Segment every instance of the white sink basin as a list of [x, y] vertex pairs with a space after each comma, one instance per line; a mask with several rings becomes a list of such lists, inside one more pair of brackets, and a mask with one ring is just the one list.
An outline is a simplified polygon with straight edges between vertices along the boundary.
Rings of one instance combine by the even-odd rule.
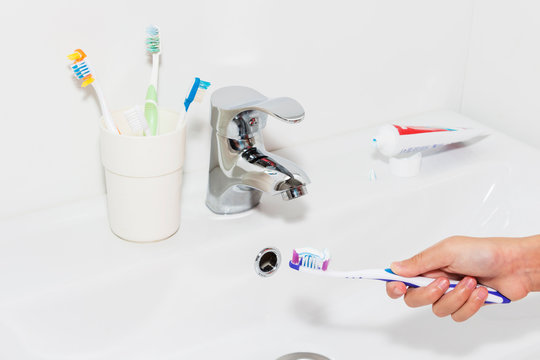
[[[374, 128], [276, 152], [298, 163], [312, 178], [307, 197], [284, 203], [280, 197], [263, 197], [260, 207], [245, 214], [226, 217], [212, 214], [204, 205], [207, 173], [187, 173], [184, 189], [182, 226], [180, 232], [164, 242], [148, 244], [129, 243], [116, 238], [108, 229], [104, 196], [0, 222], [0, 285], [3, 290], [0, 299], [0, 359], [275, 359], [284, 354], [301, 351], [320, 353], [332, 359], [387, 358], [441, 359], [512, 358], [536, 357], [540, 350], [540, 312], [536, 293], [514, 304], [488, 306], [472, 319], [462, 324], [434, 317], [429, 308], [409, 309], [402, 302], [388, 299], [382, 282], [320, 278], [292, 271], [286, 266], [293, 248], [308, 246], [331, 249], [331, 268], [347, 270], [388, 266], [391, 261], [406, 258], [439, 240], [453, 234], [485, 236], [517, 236], [540, 233], [538, 210], [540, 206], [540, 152], [498, 133], [468, 146], [457, 146], [424, 158], [420, 176], [408, 179], [391, 176], [383, 159], [374, 154], [368, 143]], [[283, 257], [282, 267], [270, 278], [257, 277], [253, 267], [256, 254], [269, 245], [280, 249]], [[449, 126], [477, 124], [459, 117]], [[370, 183], [368, 176], [369, 169], [374, 168], [379, 180]]]

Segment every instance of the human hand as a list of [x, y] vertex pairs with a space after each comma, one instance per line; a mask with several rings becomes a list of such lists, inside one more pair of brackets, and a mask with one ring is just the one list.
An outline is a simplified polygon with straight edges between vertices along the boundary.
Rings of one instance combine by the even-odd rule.
[[[450, 315], [457, 322], [465, 321], [476, 313], [483, 305], [488, 295], [487, 289], [481, 286], [477, 287], [477, 282], [495, 289], [513, 301], [525, 297], [529, 292], [538, 290], [540, 283], [540, 235], [526, 238], [477, 238], [458, 236], [447, 238], [407, 260], [392, 263], [391, 268], [395, 273], [405, 277], [422, 276], [437, 278], [429, 286], [408, 289], [403, 282], [387, 282], [387, 294], [394, 299], [404, 296], [405, 303], [411, 307], [431, 305], [435, 315], [442, 317]], [[461, 279], [455, 289], [445, 294], [449, 286], [449, 279]]]

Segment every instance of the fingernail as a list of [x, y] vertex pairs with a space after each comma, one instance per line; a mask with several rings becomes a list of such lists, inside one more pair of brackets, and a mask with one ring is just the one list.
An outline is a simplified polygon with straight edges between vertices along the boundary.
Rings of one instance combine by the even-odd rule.
[[402, 267], [401, 262], [397, 261], [399, 262], [392, 262], [390, 268], [391, 266], [391, 268], [394, 272], [398, 272], [400, 271]]
[[393, 289], [393, 293], [397, 296], [400, 296], [404, 294], [404, 293], [401, 288], [397, 288], [397, 287]]
[[476, 280], [472, 278], [468, 278], [465, 280], [465, 284], [466, 288], [471, 290], [476, 288]]
[[481, 286], [480, 288], [478, 288], [476, 296], [476, 299], [480, 301], [485, 302], [489, 294], [488, 291], [483, 291]]
[[448, 279], [444, 278], [440, 278], [436, 280], [435, 285], [440, 289], [444, 291], [446, 291], [449, 286], [449, 282]]

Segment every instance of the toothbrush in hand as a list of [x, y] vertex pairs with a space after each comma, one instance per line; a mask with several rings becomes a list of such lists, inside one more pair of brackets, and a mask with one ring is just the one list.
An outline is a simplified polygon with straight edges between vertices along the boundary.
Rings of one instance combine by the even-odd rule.
[[[327, 249], [322, 252], [312, 248], [303, 248], [301, 249], [294, 249], [292, 258], [289, 263], [290, 268], [299, 271], [324, 276], [351, 279], [365, 279], [378, 280], [388, 282], [395, 281], [399, 281], [410, 287], [420, 287], [427, 286], [436, 279], [425, 277], [405, 277], [397, 275], [390, 269], [371, 269], [355, 271], [327, 271], [330, 257]], [[485, 303], [502, 304], [511, 302], [510, 300], [494, 289], [486, 287], [489, 293]], [[460, 281], [454, 280], [450, 280], [450, 285], [447, 292], [453, 290]]]
[[78, 79], [83, 81], [80, 87], [85, 87], [91, 84], [95, 90], [102, 112], [102, 114], [105, 120], [105, 124], [107, 129], [117, 134], [120, 133], [115, 125], [110, 112], [108, 109], [103, 92], [93, 75], [87, 60], [87, 55], [80, 49], [76, 49], [73, 54], [67, 55], [68, 59], [75, 61], [71, 66], [74, 76]]
[[146, 30], [146, 49], [149, 54], [152, 55], [152, 70], [150, 82], [146, 95], [144, 110], [144, 114], [150, 130], [151, 135], [158, 135], [158, 119], [157, 96], [159, 65], [159, 58], [161, 50], [159, 28], [155, 25], [151, 25]]

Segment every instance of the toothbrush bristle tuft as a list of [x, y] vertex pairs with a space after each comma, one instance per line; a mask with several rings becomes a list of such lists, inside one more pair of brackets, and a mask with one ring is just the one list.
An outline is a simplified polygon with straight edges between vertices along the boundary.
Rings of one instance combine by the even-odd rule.
[[185, 110], [187, 112], [190, 106], [193, 101], [200, 103], [202, 102], [207, 89], [210, 87], [211, 83], [200, 79], [199, 77], [195, 77], [191, 87], [188, 92], [184, 101]]
[[124, 112], [125, 118], [131, 130], [134, 135], [139, 136], [148, 134], [149, 128], [143, 113], [142, 109], [138, 104], [132, 108]]
[[148, 52], [152, 54], [159, 53], [161, 48], [160, 39], [159, 28], [155, 25], [151, 25], [147, 27], [146, 32], [146, 47]]
[[152, 24], [147, 27], [146, 31], [149, 36], [158, 36], [159, 34], [159, 27], [156, 25]]
[[212, 83], [202, 80], [200, 80], [199, 88], [204, 90], [208, 89], [211, 84]]
[[323, 263], [322, 268], [320, 268], [324, 271], [326, 271], [328, 268], [329, 260], [325, 260]]
[[76, 49], [73, 53], [67, 56], [69, 60], [72, 60], [76, 62], [79, 61], [84, 60], [85, 57], [86, 59], [86, 54], [80, 49]]
[[299, 256], [297, 252], [293, 248], [293, 256], [291, 261], [294, 262], [292, 263], [298, 265], [299, 263]]
[[310, 269], [326, 271], [330, 260], [330, 256], [328, 250], [326, 249], [322, 252], [312, 248], [304, 248], [300, 249], [294, 249], [292, 258], [290, 262], [291, 264], [291, 268], [299, 270], [298, 269], [302, 267]]
[[80, 80], [84, 80], [81, 86], [84, 87], [88, 86], [90, 84], [95, 80], [92, 75], [90, 67], [87, 61], [88, 60], [80, 60], [82, 61], [78, 61], [71, 65], [71, 67], [73, 74], [76, 78]]
[[75, 76], [79, 79], [82, 79], [87, 76], [91, 74], [91, 71], [87, 61], [83, 60], [72, 65], [71, 67]]
[[211, 84], [212, 83], [202, 80], [200, 80], [197, 91], [194, 98], [194, 101], [200, 103], [202, 102], [207, 89], [208, 89]]
[[206, 90], [204, 89], [199, 89], [196, 94], [194, 98], [194, 101], [198, 103], [201, 103], [203, 100], [204, 96], [206, 92]]

